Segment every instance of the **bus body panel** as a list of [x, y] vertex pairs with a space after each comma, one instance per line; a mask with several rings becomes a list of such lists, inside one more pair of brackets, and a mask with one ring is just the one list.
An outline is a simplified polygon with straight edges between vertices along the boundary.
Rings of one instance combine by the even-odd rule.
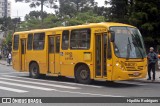
[[21, 64], [20, 59], [20, 55], [19, 51], [12, 51], [12, 64], [13, 62], [12, 66], [14, 70], [15, 69], [17, 71], [21, 71], [21, 66], [20, 62]]
[[28, 70], [29, 72], [29, 64], [30, 66], [32, 62], [35, 62], [39, 65], [40, 73], [45, 74], [46, 74], [47, 70], [47, 64], [46, 63], [47, 59], [46, 56], [47, 58], [46, 53], [45, 51], [35, 51], [34, 53], [32, 52], [28, 53], [27, 58], [27, 62]]
[[[109, 40], [111, 36], [108, 30], [110, 26], [130, 26], [128, 25], [116, 23], [100, 23], [98, 24], [93, 24], [76, 26], [66, 27], [60, 27], [47, 29], [43, 29], [20, 32], [16, 32], [14, 35], [18, 34], [23, 37], [20, 37], [20, 41], [25, 38], [26, 40], [26, 46], [27, 44], [27, 35], [30, 33], [39, 33], [44, 32], [45, 34], [45, 45], [43, 50], [27, 50], [26, 48], [25, 60], [24, 58], [25, 65], [25, 69], [21, 70], [21, 46], [19, 43], [19, 50], [15, 51], [14, 49], [13, 52], [13, 68], [18, 71], [22, 70], [23, 71], [29, 71], [30, 63], [35, 62], [39, 65], [40, 74], [49, 74], [47, 73], [55, 74], [63, 76], [69, 76], [74, 77], [75, 75], [75, 70], [77, 65], [83, 64], [87, 65], [90, 71], [90, 78], [92, 79], [96, 79], [98, 78], [111, 81], [120, 80], [124, 80], [140, 78], [144, 78], [146, 76], [147, 64], [147, 60], [145, 56], [144, 59], [128, 59], [128, 60], [116, 57], [113, 50], [114, 49], [113, 44], [114, 43], [109, 41]], [[64, 30], [68, 30], [70, 32], [69, 36], [71, 36], [71, 31], [77, 29], [85, 29], [88, 28], [91, 30], [90, 47], [89, 49], [83, 50], [75, 50], [70, 48], [70, 45], [68, 49], [69, 50], [64, 50], [60, 47], [62, 47], [62, 34]], [[138, 61], [140, 62], [136, 62], [138, 66], [143, 66], [143, 69], [139, 71], [140, 75], [136, 75], [136, 71], [132, 71], [124, 70], [117, 66], [117, 62], [121, 62], [121, 61], [125, 63], [127, 61]], [[100, 48], [101, 50], [101, 64], [97, 67], [101, 67], [100, 72], [98, 76], [96, 67], [97, 65], [96, 60], [97, 56], [96, 55], [97, 49], [95, 43], [96, 45], [97, 40], [96, 36], [101, 36], [98, 38], [102, 40]], [[111, 58], [105, 57], [103, 51], [104, 53], [104, 48], [105, 48], [103, 44], [104, 40], [103, 36], [107, 36], [107, 43], [109, 42], [111, 46], [111, 51], [109, 51], [108, 50], [108, 46], [106, 50], [106, 55], [107, 55], [111, 52]], [[49, 53], [49, 39], [51, 36], [54, 37], [54, 53], [52, 54]], [[59, 52], [56, 53], [56, 37], [59, 37], [60, 42], [59, 46]], [[25, 36], [22, 36], [24, 32]], [[106, 58], [106, 63], [104, 62], [105, 60]], [[105, 68], [106, 66], [106, 70], [104, 70]], [[70, 37], [69, 40], [70, 42]], [[105, 65], [104, 67], [102, 66]]]

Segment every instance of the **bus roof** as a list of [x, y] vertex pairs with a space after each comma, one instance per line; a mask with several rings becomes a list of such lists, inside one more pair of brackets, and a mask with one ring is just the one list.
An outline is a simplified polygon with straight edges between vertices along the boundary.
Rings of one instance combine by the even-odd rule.
[[112, 26], [126, 26], [135, 27], [127, 24], [120, 23], [110, 22], [102, 22], [100, 23], [89, 23], [81, 25], [71, 26], [67, 26], [63, 27], [65, 26], [59, 27], [50, 28], [44, 29], [36, 29], [27, 31], [15, 32], [14, 34], [31, 33], [35, 32], [33, 33], [37, 32], [50, 31], [63, 30], [61, 29], [66, 30], [75, 29], [86, 28], [91, 27], [89, 28], [98, 27], [104, 27], [108, 28]]

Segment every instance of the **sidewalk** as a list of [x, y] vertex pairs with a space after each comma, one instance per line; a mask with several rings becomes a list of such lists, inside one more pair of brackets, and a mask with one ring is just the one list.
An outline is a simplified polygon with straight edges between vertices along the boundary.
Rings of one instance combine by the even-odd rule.
[[[140, 82], [147, 83], [160, 83], [160, 77], [159, 79], [160, 75], [160, 71], [158, 71], [160, 70], [156, 71], [156, 77], [154, 81], [152, 80], [147, 80], [148, 76], [148, 73], [146, 77], [147, 78], [133, 80], [132, 81]], [[151, 75], [152, 77], [152, 73], [151, 71]]]
[[[8, 64], [6, 59], [1, 59], [0, 62], [1, 65], [8, 65]], [[12, 63], [11, 64], [12, 66]]]

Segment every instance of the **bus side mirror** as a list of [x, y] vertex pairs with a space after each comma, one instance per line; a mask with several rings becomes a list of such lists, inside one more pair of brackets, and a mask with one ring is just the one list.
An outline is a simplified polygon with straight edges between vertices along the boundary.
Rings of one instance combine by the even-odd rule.
[[111, 42], [114, 42], [115, 40], [115, 32], [113, 31], [109, 32], [111, 33]]

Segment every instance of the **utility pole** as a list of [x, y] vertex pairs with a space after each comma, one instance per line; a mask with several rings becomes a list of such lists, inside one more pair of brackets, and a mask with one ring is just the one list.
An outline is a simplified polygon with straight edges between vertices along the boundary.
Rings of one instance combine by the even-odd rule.
[[[4, 0], [4, 25], [5, 31], [4, 29], [4, 34], [5, 40], [7, 37], [7, 30], [8, 32], [7, 24], [8, 10], [8, 0]], [[5, 55], [7, 55], [8, 50], [6, 50], [7, 45], [5, 45]]]
[[8, 0], [4, 0], [4, 21], [5, 19], [4, 24], [5, 29], [6, 28], [4, 33], [4, 37], [8, 36], [7, 35], [7, 29], [8, 31], [7, 26], [7, 21], [8, 9]]

